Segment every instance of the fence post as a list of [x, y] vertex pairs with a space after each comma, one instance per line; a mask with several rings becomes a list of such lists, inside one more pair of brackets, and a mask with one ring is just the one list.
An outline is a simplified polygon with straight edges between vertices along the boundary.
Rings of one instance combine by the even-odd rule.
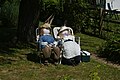
[[103, 23], [104, 13], [105, 13], [103, 8], [100, 8], [100, 15], [99, 28], [99, 35], [103, 34], [102, 33], [103, 24], [102, 26]]

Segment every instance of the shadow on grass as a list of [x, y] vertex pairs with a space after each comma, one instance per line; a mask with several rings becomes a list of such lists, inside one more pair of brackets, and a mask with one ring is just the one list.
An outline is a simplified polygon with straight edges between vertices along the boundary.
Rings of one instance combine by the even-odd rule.
[[[16, 52], [16, 50], [9, 46], [9, 43], [8, 45], [4, 44], [0, 44], [0, 55], [4, 56], [8, 55], [12, 55], [13, 56]], [[2, 46], [1, 47], [1, 45], [2, 45]]]
[[6, 59], [2, 57], [1, 59], [0, 57], [0, 65], [5, 64], [11, 64], [12, 62], [12, 60], [10, 59]]
[[[35, 52], [26, 54], [27, 56], [27, 60], [30, 61], [37, 63], [39, 63], [42, 64], [40, 63], [44, 64], [44, 60], [45, 60], [42, 54], [41, 53], [41, 57]], [[53, 56], [55, 55], [51, 55], [51, 56], [48, 60], [49, 63], [54, 64], [54, 61]]]
[[35, 53], [30, 53], [26, 54], [27, 56], [27, 60], [37, 63], [40, 63], [40, 57]]
[[8, 27], [0, 27], [0, 55], [6, 55], [4, 54], [10, 55], [14, 53], [16, 51], [11, 49], [13, 47], [14, 47], [15, 44], [13, 43], [15, 40], [16, 39], [12, 39], [16, 36], [16, 28]]

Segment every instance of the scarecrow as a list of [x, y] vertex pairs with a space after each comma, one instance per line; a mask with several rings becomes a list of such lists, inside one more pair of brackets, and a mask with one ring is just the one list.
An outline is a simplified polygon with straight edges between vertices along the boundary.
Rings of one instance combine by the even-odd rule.
[[63, 64], [70, 65], [78, 65], [79, 64], [81, 59], [80, 58], [80, 54], [81, 50], [80, 45], [75, 42], [75, 37], [70, 28], [65, 26], [66, 25], [62, 26], [58, 33], [58, 38], [62, 40], [62, 44], [63, 48], [64, 52], [63, 50], [63, 55], [61, 63]]
[[[41, 42], [40, 47], [42, 50], [44, 57], [44, 64], [48, 64], [51, 57], [52, 56], [53, 59], [55, 64], [57, 64], [59, 60], [60, 55], [60, 51], [59, 47], [58, 47], [56, 42], [54, 38], [51, 34], [51, 25], [52, 21], [54, 18], [54, 16], [50, 16], [45, 22], [43, 25], [39, 26], [39, 30], [40, 34], [39, 41]], [[54, 51], [53, 56], [52, 55], [52, 49]]]

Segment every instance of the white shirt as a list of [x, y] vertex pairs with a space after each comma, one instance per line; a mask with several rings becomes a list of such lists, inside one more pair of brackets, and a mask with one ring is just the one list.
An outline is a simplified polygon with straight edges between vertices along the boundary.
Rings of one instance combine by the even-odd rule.
[[[76, 56], [79, 56], [81, 51], [80, 45], [75, 42], [75, 37], [71, 35], [66, 35], [68, 36], [64, 36], [63, 40], [63, 44], [64, 50], [63, 57], [64, 57], [68, 59], [72, 58]], [[68, 41], [64, 42], [66, 40], [71, 40], [73, 41]]]

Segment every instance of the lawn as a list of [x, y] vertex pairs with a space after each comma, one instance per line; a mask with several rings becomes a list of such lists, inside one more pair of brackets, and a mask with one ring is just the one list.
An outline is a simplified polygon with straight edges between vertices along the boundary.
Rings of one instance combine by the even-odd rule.
[[[71, 66], [61, 65], [61, 64], [56, 66], [51, 64], [51, 65], [46, 66], [37, 62], [38, 61], [35, 57], [34, 55], [37, 54], [33, 51], [35, 50], [27, 49], [15, 49], [15, 51], [16, 53], [11, 56], [7, 55], [3, 56], [0, 56], [0, 58], [4, 60], [0, 65], [0, 79], [3, 80], [94, 80], [92, 79], [99, 80], [119, 80], [120, 78], [120, 69], [114, 68], [112, 67], [97, 61], [91, 58], [91, 61], [89, 62], [82, 62], [77, 66]], [[32, 54], [31, 57], [33, 56], [33, 59], [29, 59], [29, 54]]]
[[[39, 59], [37, 55], [36, 49], [32, 48], [20, 48], [22, 49], [16, 48], [12, 48], [8, 47], [8, 48], [4, 46], [4, 48], [3, 49], [1, 45], [0, 50], [0, 80], [120, 80], [120, 70], [119, 68], [115, 68], [108, 65], [95, 60], [92, 57], [90, 61], [91, 62], [82, 62], [77, 66], [71, 66], [63, 65], [61, 64], [56, 66], [51, 64], [47, 66], [44, 65], [39, 63]], [[94, 37], [83, 34], [76, 34], [76, 35], [81, 37], [81, 48], [82, 50], [86, 50], [92, 53], [95, 53], [97, 49], [98, 49], [100, 45], [104, 44], [105, 41], [99, 38]], [[2, 31], [4, 30], [0, 29], [0, 33]], [[3, 44], [1, 41], [0, 44]]]
[[87, 51], [95, 53], [97, 49], [98, 51], [99, 47], [99, 46], [103, 45], [105, 42], [105, 40], [98, 38], [96, 38], [96, 37], [83, 34], [81, 34], [77, 33], [76, 36], [80, 36], [80, 41], [81, 45], [80, 43], [81, 47], [82, 50], [87, 50]]

